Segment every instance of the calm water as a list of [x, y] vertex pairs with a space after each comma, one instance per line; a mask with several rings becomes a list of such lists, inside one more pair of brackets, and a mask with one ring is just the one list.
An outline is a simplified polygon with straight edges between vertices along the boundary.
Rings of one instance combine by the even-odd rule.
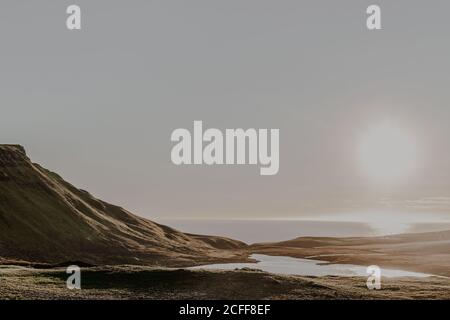
[[292, 239], [301, 236], [325, 236], [338, 237], [375, 235], [374, 231], [368, 225], [363, 223], [343, 222], [306, 221], [284, 220], [161, 220], [157, 221], [185, 232], [210, 235], [219, 235], [246, 242], [246, 243], [269, 242], [274, 242]]
[[[358, 276], [367, 277], [366, 267], [354, 265], [334, 264], [320, 264], [327, 262], [322, 261], [287, 257], [281, 256], [270, 256], [258, 254], [253, 254], [250, 257], [259, 261], [256, 263], [240, 263], [216, 264], [192, 267], [188, 269], [212, 269], [231, 270], [243, 268], [252, 268], [261, 270], [272, 273], [292, 275], [315, 276], [324, 276], [328, 275], [337, 276]], [[381, 269], [381, 275], [385, 277], [428, 277], [428, 274], [391, 269]]]
[[[384, 235], [379, 230], [372, 228], [369, 224], [358, 222], [311, 221], [293, 220], [177, 220], [156, 220], [159, 222], [189, 233], [224, 236], [243, 241], [247, 243], [268, 242], [274, 242], [293, 239], [302, 236], [333, 237], [350, 237]], [[450, 229], [450, 223], [431, 223], [427, 224], [411, 224], [407, 232], [424, 232]]]

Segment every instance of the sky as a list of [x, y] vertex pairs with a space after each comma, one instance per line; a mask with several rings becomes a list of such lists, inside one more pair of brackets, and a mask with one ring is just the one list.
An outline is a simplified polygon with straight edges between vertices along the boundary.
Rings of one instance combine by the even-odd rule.
[[[410, 0], [376, 1], [382, 12], [382, 30], [370, 31], [366, 28], [366, 8], [374, 1], [356, 0], [335, 1], [243, 0], [85, 1], [21, 1], [5, 0], [0, 3], [0, 143], [18, 143], [24, 145], [31, 159], [60, 174], [68, 181], [102, 199], [149, 218], [270, 219], [333, 218], [337, 216], [379, 212], [406, 217], [415, 214], [450, 216], [450, 151], [448, 146], [450, 110], [450, 41], [449, 2], [436, 0], [431, 2]], [[170, 159], [172, 131], [178, 128], [192, 129], [194, 120], [202, 120], [205, 128], [280, 128], [280, 170], [276, 176], [260, 176], [258, 166], [175, 166]], [[357, 149], [373, 127], [385, 122], [407, 134], [417, 147], [416, 167], [407, 175], [388, 185], [379, 185], [362, 169]], [[78, 4], [82, 11], [82, 31], [68, 31], [65, 24], [67, 5]]]

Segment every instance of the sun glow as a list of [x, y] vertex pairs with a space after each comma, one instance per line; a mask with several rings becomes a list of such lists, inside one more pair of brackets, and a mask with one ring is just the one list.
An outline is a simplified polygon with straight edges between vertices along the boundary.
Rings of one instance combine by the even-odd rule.
[[386, 122], [373, 128], [361, 139], [359, 149], [359, 158], [362, 170], [374, 183], [391, 184], [396, 183], [413, 173], [417, 166], [417, 150], [415, 140], [411, 135], [388, 122]]

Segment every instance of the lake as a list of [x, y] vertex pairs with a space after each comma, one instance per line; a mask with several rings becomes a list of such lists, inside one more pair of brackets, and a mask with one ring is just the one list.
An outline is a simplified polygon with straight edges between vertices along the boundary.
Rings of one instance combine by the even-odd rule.
[[[196, 269], [231, 270], [245, 268], [259, 269], [267, 272], [279, 274], [290, 275], [315, 276], [357, 276], [368, 277], [366, 271], [366, 267], [356, 265], [338, 264], [328, 264], [324, 261], [296, 258], [281, 256], [272, 256], [257, 254], [253, 254], [249, 257], [259, 261], [255, 263], [237, 263], [215, 264], [191, 267], [187, 269]], [[430, 276], [429, 274], [419, 273], [393, 269], [387, 269], [383, 268], [381, 271], [381, 277], [426, 277]]]

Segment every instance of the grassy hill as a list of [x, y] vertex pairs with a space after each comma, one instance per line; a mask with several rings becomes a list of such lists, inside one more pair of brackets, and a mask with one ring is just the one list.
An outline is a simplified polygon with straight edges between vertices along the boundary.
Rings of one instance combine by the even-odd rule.
[[241, 242], [224, 238], [189, 235], [137, 216], [124, 209], [97, 199], [87, 192], [76, 188], [58, 175], [43, 168], [39, 165], [32, 163], [27, 156], [23, 147], [16, 145], [0, 145], [0, 263], [17, 262], [45, 263], [54, 264], [70, 261], [79, 261], [90, 264], [138, 264], [171, 266], [176, 265], [190, 265], [203, 262], [243, 260], [241, 256], [236, 253], [234, 249], [246, 246]]

